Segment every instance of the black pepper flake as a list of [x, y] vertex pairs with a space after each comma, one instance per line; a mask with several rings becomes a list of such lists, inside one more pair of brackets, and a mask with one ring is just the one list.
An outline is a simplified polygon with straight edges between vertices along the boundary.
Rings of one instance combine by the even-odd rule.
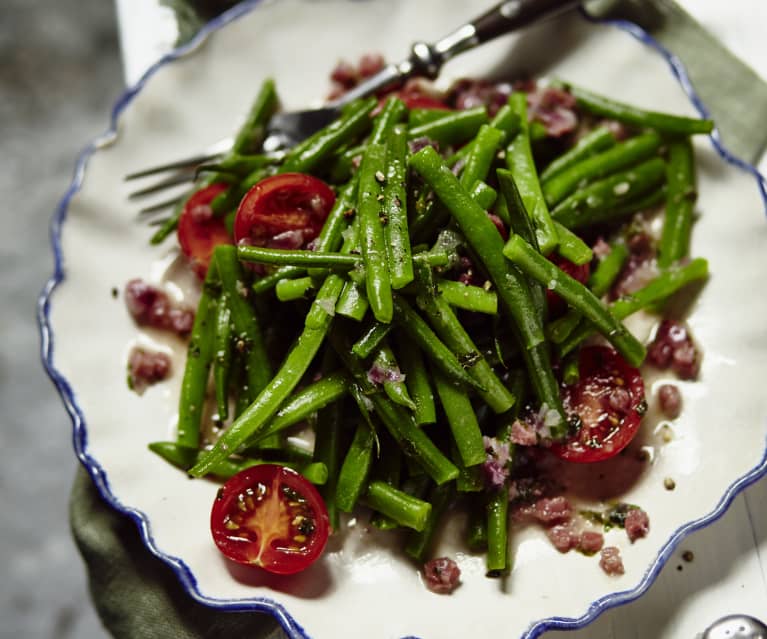
[[112, 298], [117, 299], [119, 295], [119, 291], [117, 287], [112, 287], [111, 292], [111, 294]]
[[663, 484], [665, 489], [670, 491], [675, 489], [676, 485], [675, 481], [671, 478], [665, 478], [663, 482]]
[[688, 550], [682, 553], [682, 558], [685, 562], [690, 563], [694, 560], [694, 554], [692, 551]]
[[343, 215], [344, 217], [349, 218], [354, 216], [356, 212], [354, 208], [346, 208], [348, 209], [344, 210]]

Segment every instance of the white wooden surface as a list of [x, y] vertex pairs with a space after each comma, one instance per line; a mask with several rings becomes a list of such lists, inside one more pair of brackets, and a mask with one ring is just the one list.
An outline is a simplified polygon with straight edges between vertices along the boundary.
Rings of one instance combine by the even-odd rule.
[[[546, 639], [561, 637], [571, 639], [676, 639], [694, 637], [718, 617], [734, 613], [745, 613], [767, 619], [767, 477], [746, 490], [719, 521], [685, 540], [646, 594], [638, 600], [607, 612], [586, 629], [574, 632], [553, 632], [545, 634]], [[767, 46], [764, 39], [764, 30], [767, 25], [767, 3], [760, 0], [677, 0], [690, 13], [767, 80]], [[117, 0], [126, 84], [131, 85], [164, 53], [170, 49], [176, 36], [172, 14], [156, 0]], [[690, 563], [682, 559], [682, 553], [692, 551], [694, 558]], [[760, 162], [762, 173], [767, 173], [767, 155]]]

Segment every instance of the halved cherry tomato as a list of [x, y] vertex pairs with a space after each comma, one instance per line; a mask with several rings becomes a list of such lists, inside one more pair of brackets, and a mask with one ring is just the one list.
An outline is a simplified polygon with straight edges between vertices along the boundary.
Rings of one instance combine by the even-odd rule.
[[585, 463], [604, 460], [614, 456], [626, 447], [637, 433], [646, 407], [643, 381], [639, 370], [627, 364], [619, 354], [609, 347], [595, 346], [581, 349], [579, 360], [580, 380], [574, 385], [565, 387], [563, 400], [566, 412], [579, 415], [581, 428], [565, 442], [555, 444], [550, 448], [557, 456], [568, 461]]
[[321, 555], [329, 536], [329, 522], [327, 509], [319, 493], [311, 483], [295, 471], [277, 464], [262, 464], [247, 469], [230, 478], [218, 492], [211, 513], [211, 531], [216, 545], [225, 556], [238, 563], [258, 566], [275, 574], [292, 574], [305, 569]]
[[297, 173], [285, 173], [268, 177], [260, 181], [247, 192], [241, 201], [234, 221], [234, 237], [237, 244], [241, 243], [278, 248], [302, 248], [318, 235], [335, 201], [335, 194], [325, 182], [307, 174]]
[[[590, 274], [590, 266], [588, 263], [581, 265], [577, 265], [567, 259], [556, 254], [552, 254], [548, 258], [563, 271], [581, 283], [585, 285], [589, 278]], [[546, 293], [547, 303], [550, 316], [555, 317], [562, 314], [566, 309], [566, 304], [561, 297], [551, 290], [546, 289]]]
[[452, 109], [443, 101], [435, 97], [416, 93], [400, 93], [399, 97], [405, 104], [409, 110], [420, 109], [431, 109], [448, 111]]
[[188, 199], [180, 216], [177, 231], [178, 240], [184, 255], [189, 258], [193, 269], [200, 278], [204, 278], [215, 246], [222, 244], [231, 244], [232, 240], [222, 217], [214, 215], [210, 205], [214, 198], [229, 187], [224, 183], [215, 183], [197, 191]]

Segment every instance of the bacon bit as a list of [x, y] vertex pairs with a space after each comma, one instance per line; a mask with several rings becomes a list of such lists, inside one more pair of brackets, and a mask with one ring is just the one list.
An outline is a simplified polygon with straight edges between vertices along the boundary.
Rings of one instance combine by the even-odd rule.
[[599, 258], [603, 258], [610, 254], [612, 250], [611, 246], [601, 237], [599, 237], [592, 248], [593, 253], [595, 257]]
[[653, 241], [649, 234], [644, 232], [639, 232], [631, 235], [628, 239], [626, 245], [630, 252], [629, 257], [620, 274], [612, 288], [610, 298], [614, 299], [630, 294], [643, 287], [658, 275], [658, 267], [655, 259], [656, 253]]
[[612, 546], [602, 548], [599, 564], [604, 572], [609, 575], [621, 575], [625, 573], [625, 571], [619, 548]]
[[336, 83], [347, 89], [354, 87], [359, 80], [357, 70], [352, 64], [345, 60], [340, 60], [331, 73], [331, 80]]
[[512, 424], [510, 432], [510, 439], [512, 443], [523, 446], [535, 446], [538, 442], [536, 431], [531, 425], [517, 419]]
[[137, 324], [168, 331], [184, 336], [191, 331], [194, 319], [194, 314], [192, 310], [173, 306], [167, 294], [163, 291], [138, 278], [129, 281], [126, 285], [124, 295], [127, 309]]
[[513, 87], [508, 83], [494, 83], [487, 80], [462, 78], [456, 81], [448, 92], [447, 101], [456, 109], [462, 110], [483, 106], [487, 107], [489, 115], [492, 117], [502, 106], [506, 104]]
[[269, 239], [267, 243], [267, 247], [288, 250], [295, 250], [300, 248], [305, 244], [306, 237], [314, 234], [311, 229], [296, 229], [294, 230], [288, 230], [278, 234]]
[[645, 511], [639, 508], [633, 508], [626, 513], [625, 524], [625, 529], [630, 541], [633, 543], [637, 539], [645, 537], [649, 531], [649, 517]]
[[550, 525], [567, 522], [571, 519], [572, 511], [571, 505], [563, 495], [551, 498], [542, 498], [531, 504], [525, 504], [516, 508], [513, 513], [513, 517], [516, 521], [523, 522], [535, 522]]
[[171, 359], [166, 353], [150, 351], [140, 347], [134, 347], [129, 355], [128, 368], [128, 386], [140, 396], [150, 386], [167, 378], [171, 370]]
[[369, 53], [363, 55], [359, 60], [357, 68], [360, 77], [363, 79], [373, 76], [384, 68], [385, 64], [385, 58], [379, 53]]
[[660, 408], [663, 414], [670, 419], [675, 419], [680, 415], [682, 407], [682, 399], [681, 394], [677, 386], [672, 384], [663, 384], [658, 390], [658, 397]]
[[568, 92], [558, 88], [546, 88], [533, 91], [527, 94], [528, 110], [528, 117], [531, 121], [535, 120], [545, 125], [548, 135], [552, 137], [560, 137], [575, 130], [578, 124], [578, 118], [575, 112], [576, 102], [575, 98]]
[[698, 376], [700, 364], [700, 355], [694, 343], [687, 326], [681, 322], [675, 320], [665, 319], [661, 323], [652, 342], [648, 348], [647, 361], [659, 369], [666, 369], [670, 368], [682, 379], [694, 379]]
[[578, 546], [579, 540], [578, 535], [574, 532], [570, 523], [558, 524], [551, 527], [546, 530], [546, 534], [554, 547], [561, 553], [566, 553]]
[[449, 594], [460, 584], [460, 569], [454, 560], [446, 557], [441, 557], [430, 560], [423, 565], [423, 574], [426, 581], [426, 586], [433, 592], [440, 594]]
[[602, 549], [604, 542], [604, 537], [601, 532], [591, 531], [583, 531], [578, 541], [578, 550], [588, 555], [594, 554]]

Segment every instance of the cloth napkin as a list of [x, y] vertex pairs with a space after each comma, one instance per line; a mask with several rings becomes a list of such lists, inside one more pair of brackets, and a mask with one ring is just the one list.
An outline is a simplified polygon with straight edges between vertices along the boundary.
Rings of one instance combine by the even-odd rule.
[[[117, 639], [148, 639], [152, 638], [197, 639], [219, 637], [247, 637], [251, 639], [281, 639], [286, 637], [275, 620], [266, 614], [222, 612], [196, 602], [184, 591], [177, 577], [169, 567], [145, 549], [134, 521], [105, 505], [84, 469], [80, 468], [76, 475], [71, 494], [70, 511], [72, 533], [86, 564], [93, 601], [105, 627]], [[752, 162], [760, 158], [767, 144], [767, 129], [764, 125], [764, 116], [767, 112], [767, 85], [749, 68], [735, 57], [671, 0], [591, 0], [587, 9], [594, 17], [631, 20], [649, 32], [665, 47], [676, 54], [686, 66], [694, 87], [710, 110], [725, 144], [739, 157]], [[224, 10], [235, 2], [162, 0], [177, 11], [182, 38], [187, 38], [218, 10]]]

